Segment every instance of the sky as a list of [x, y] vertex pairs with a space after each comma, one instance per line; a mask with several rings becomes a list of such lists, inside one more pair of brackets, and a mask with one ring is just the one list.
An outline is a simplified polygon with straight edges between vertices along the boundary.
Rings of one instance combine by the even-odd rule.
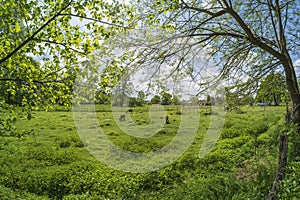
[[[133, 79], [132, 81], [136, 87], [136, 90], [143, 90], [148, 87], [146, 82], [143, 83], [139, 80], [137, 79], [145, 79], [145, 71], [143, 72], [139, 71], [141, 72], [135, 72], [137, 73]], [[198, 89], [197, 88], [197, 84], [191, 84], [188, 86], [187, 87], [187, 82], [192, 82], [188, 79], [185, 79], [181, 81], [183, 84], [187, 89], [186, 93], [197, 93]], [[294, 65], [296, 68], [297, 74], [300, 75], [300, 55], [291, 55]], [[77, 18], [73, 18], [72, 20], [72, 24], [77, 24], [81, 26], [85, 23], [85, 20], [81, 21]], [[174, 87], [174, 83], [170, 82], [166, 84], [167, 88], [169, 88], [171, 93], [172, 93], [172, 88]], [[209, 5], [209, 1], [211, 0], [205, 0], [204, 2], [203, 0], [204, 6], [208, 7]], [[166, 66], [164, 66], [165, 73], [171, 70], [170, 67]], [[197, 62], [202, 63], [206, 62], [205, 61], [205, 59], [201, 60], [201, 59]], [[128, 4], [131, 1], [129, 0], [124, 1]], [[146, 73], [149, 73], [148, 69], [144, 69], [148, 72]], [[111, 0], [107, 0], [105, 1], [112, 2]], [[153, 90], [158, 90], [157, 88]]]
[[[186, 93], [193, 93], [193, 94], [197, 93], [198, 89], [197, 88], [197, 84], [195, 83], [191, 83], [190, 79], [186, 78], [188, 79], [184, 79], [180, 82], [184, 85], [179, 87], [185, 88], [183, 87], [186, 86]], [[137, 90], [142, 90], [146, 88], [147, 88], [147, 83], [140, 83], [142, 82], [137, 79], [143, 79], [145, 78], [143, 74], [142, 76], [142, 72], [137, 72], [137, 74], [133, 80], [133, 81], [136, 86]], [[294, 65], [296, 68], [296, 70], [299, 77], [300, 73], [300, 56], [299, 54], [297, 55], [291, 55]], [[84, 32], [86, 29], [84, 26], [84, 25], [87, 21], [88, 20], [84, 20], [80, 21], [79, 18], [74, 18], [73, 16], [71, 23], [73, 25], [78, 25], [83, 28], [82, 29]], [[172, 83], [171, 81], [166, 84], [170, 89], [170, 91], [174, 87], [174, 83]], [[165, 72], [168, 72], [170, 69], [171, 68], [167, 66], [163, 66], [166, 68], [164, 68]], [[205, 61], [205, 57], [202, 61], [200, 57], [197, 63], [204, 63]], [[204, 3], [205, 6], [208, 6], [210, 0], [205, 0]], [[124, 1], [120, 1], [129, 4], [130, 0], [126, 0]], [[108, 2], [112, 2], [112, 0], [105, 0]], [[158, 90], [157, 88], [153, 90]], [[169, 92], [173, 93], [172, 92], [172, 91]], [[186, 84], [189, 83], [191, 84]]]

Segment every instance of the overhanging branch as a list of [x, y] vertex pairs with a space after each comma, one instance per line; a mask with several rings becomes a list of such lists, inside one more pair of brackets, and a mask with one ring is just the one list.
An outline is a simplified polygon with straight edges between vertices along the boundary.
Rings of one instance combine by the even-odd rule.
[[83, 16], [78, 15], [74, 14], [71, 14], [61, 13], [60, 16], [69, 16], [79, 18], [85, 19], [87, 20], [96, 22], [104, 24], [111, 26], [117, 27], [119, 28], [130, 29], [130, 27], [128, 27], [124, 26], [111, 23], [103, 21], [104, 20], [99, 20], [94, 18]]
[[212, 33], [207, 33], [191, 34], [187, 35], [187, 37], [205, 36], [207, 37], [222, 36], [230, 36], [230, 37], [243, 39], [247, 38], [246, 36], [233, 33], [221, 32], [214, 32]]
[[[63, 80], [32, 80], [33, 83], [43, 84], [48, 83], [62, 83], [65, 81]], [[27, 79], [17, 78], [0, 78], [0, 81], [4, 81], [19, 82], [28, 82], [28, 80]]]
[[80, 51], [69, 46], [65, 43], [61, 43], [54, 41], [47, 40], [43, 39], [34, 38], [32, 39], [40, 42], [42, 42], [49, 43], [59, 45], [72, 50], [73, 51], [74, 51], [80, 54], [85, 54], [85, 52]]
[[251, 30], [244, 21], [239, 15], [237, 12], [230, 8], [229, 11], [230, 15], [234, 18], [241, 28], [244, 30], [248, 37], [250, 42], [256, 46], [259, 47], [272, 55], [278, 59], [282, 61], [284, 59], [281, 54], [274, 49], [270, 46], [260, 40], [259, 37], [256, 37]]
[[58, 12], [45, 23], [37, 30], [30, 36], [25, 40], [22, 43], [9, 53], [3, 58], [0, 59], [0, 64], [4, 63], [7, 60], [15, 54], [27, 44], [34, 39], [35, 36], [39, 33], [54, 20], [65, 10], [68, 8], [73, 1], [74, 0], [71, 0], [69, 3]]

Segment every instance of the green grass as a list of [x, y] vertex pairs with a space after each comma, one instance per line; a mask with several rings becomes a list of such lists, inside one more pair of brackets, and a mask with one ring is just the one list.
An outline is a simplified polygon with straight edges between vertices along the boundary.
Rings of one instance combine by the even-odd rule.
[[[0, 186], [1, 199], [17, 198], [23, 195], [25, 199], [136, 199], [256, 199], [261, 199], [265, 197], [272, 182], [276, 166], [277, 158], [276, 151], [270, 147], [271, 129], [282, 121], [284, 112], [284, 107], [267, 107], [266, 112], [260, 107], [242, 107], [242, 112], [237, 113], [233, 111], [226, 114], [225, 124], [218, 142], [209, 154], [200, 160], [199, 152], [212, 116], [218, 113], [207, 113], [207, 108], [191, 109], [187, 112], [200, 112], [201, 114], [199, 126], [195, 137], [188, 149], [183, 155], [170, 165], [157, 171], [138, 174], [124, 172], [110, 168], [91, 155], [91, 151], [97, 151], [106, 147], [99, 145], [104, 138], [97, 133], [102, 130], [107, 138], [115, 145], [132, 152], [149, 152], [158, 150], [172, 141], [177, 133], [184, 111], [180, 113], [177, 107], [166, 107], [171, 124], [163, 124], [164, 116], [161, 112], [157, 111], [156, 121], [150, 119], [147, 107], [133, 108], [134, 112], [126, 115], [126, 122], [115, 121], [122, 112], [118, 111], [116, 117], [111, 113], [109, 107], [96, 105], [96, 122], [85, 111], [91, 108], [87, 106], [82, 110], [78, 110], [77, 114], [86, 121], [81, 128], [86, 131], [87, 136], [78, 135], [76, 130], [72, 113], [58, 108], [56, 112], [36, 112], [32, 114], [34, 118], [29, 121], [24, 119], [18, 122], [17, 129], [22, 130], [29, 130], [33, 133], [22, 139], [10, 137], [2, 137], [0, 145], [0, 160], [1, 170]], [[188, 127], [195, 123], [191, 117], [183, 134], [190, 134]], [[147, 133], [152, 131], [156, 133], [152, 135]], [[125, 134], [131, 131], [133, 135]], [[103, 157], [110, 155], [103, 153]], [[138, 124], [140, 128], [133, 126]]]

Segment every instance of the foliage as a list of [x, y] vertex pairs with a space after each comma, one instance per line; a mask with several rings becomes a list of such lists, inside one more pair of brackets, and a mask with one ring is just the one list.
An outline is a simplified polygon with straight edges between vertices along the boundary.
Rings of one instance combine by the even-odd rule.
[[108, 94], [102, 90], [97, 90], [95, 93], [95, 103], [103, 104], [107, 104], [110, 103], [111, 100], [111, 96], [112, 95]]
[[[106, 103], [112, 93], [114, 105], [122, 106], [132, 93], [126, 64], [130, 61], [138, 66], [155, 64], [154, 72], [165, 66], [171, 67], [169, 75], [178, 79], [179, 75], [186, 76], [202, 85], [199, 79], [202, 75], [198, 62], [194, 62], [197, 54], [204, 49], [213, 59], [213, 66], [223, 66], [214, 70], [220, 72], [221, 77], [229, 80], [243, 78], [244, 70], [250, 81], [256, 81], [272, 71], [280, 70], [286, 73], [286, 84], [294, 105], [293, 122], [300, 123], [300, 104], [299, 91], [291, 56], [299, 50], [298, 35], [299, 20], [295, 17], [299, 14], [299, 4], [296, 0], [288, 1], [277, 0], [265, 2], [253, 0], [247, 2], [222, 0], [218, 1], [212, 0], [207, 4], [196, 1], [144, 1], [142, 6], [129, 6], [118, 1], [87, 0], [53, 1], [13, 1], [5, 0], [0, 3], [1, 10], [0, 17], [0, 132], [2, 139], [0, 145], [1, 176], [0, 181], [1, 199], [16, 198], [22, 195], [27, 198], [92, 198], [96, 196], [111, 199], [130, 199], [151, 196], [166, 198], [183, 196], [184, 192], [189, 192], [188, 198], [223, 198], [224, 193], [228, 199], [243, 197], [260, 199], [266, 196], [272, 177], [272, 171], [264, 165], [259, 165], [254, 177], [248, 176], [249, 187], [243, 185], [233, 174], [239, 164], [245, 160], [255, 158], [260, 151], [266, 153], [266, 138], [259, 137], [278, 119], [264, 117], [257, 124], [234, 126], [236, 122], [242, 123], [240, 119], [254, 119], [262, 110], [249, 114], [245, 111], [231, 114], [235, 121], [228, 125], [230, 130], [224, 131], [221, 139], [210, 154], [203, 159], [198, 159], [198, 151], [209, 123], [208, 117], [202, 115], [202, 125], [193, 143], [184, 156], [170, 166], [156, 172], [141, 174], [130, 174], [110, 169], [95, 160], [86, 150], [76, 134], [73, 121], [68, 112], [32, 112], [39, 109], [50, 110], [56, 105], [71, 106], [72, 93], [76, 77], [81, 76], [86, 79], [100, 68], [95, 63], [82, 61], [91, 53], [100, 48], [102, 56], [110, 55], [109, 43], [105, 45], [101, 42], [121, 32], [132, 33], [134, 28], [146, 30], [136, 44], [143, 52], [127, 52], [119, 58], [107, 62], [100, 76], [99, 91], [95, 96], [99, 103]], [[106, 134], [112, 141], [125, 149], [138, 152], [145, 152], [158, 149], [172, 140], [178, 129], [181, 115], [172, 115], [172, 126], [165, 126], [156, 136], [143, 141], [127, 135], [114, 124], [109, 109], [98, 107], [104, 113], [96, 113], [99, 120], [99, 126], [106, 130]], [[171, 104], [176, 102], [176, 97], [163, 91], [160, 97], [153, 98], [153, 103]], [[141, 126], [151, 122], [144, 109], [132, 115], [134, 121]], [[288, 133], [294, 140], [291, 144], [291, 158], [297, 158], [298, 136], [292, 131]], [[288, 190], [298, 192], [294, 177], [289, 177], [286, 184], [288, 192], [282, 195], [293, 196]], [[79, 99], [79, 102], [91, 103], [90, 96], [94, 95], [87, 92], [85, 99]], [[34, 133], [23, 139], [8, 137], [15, 134], [21, 136], [30, 132]], [[214, 77], [209, 77], [203, 85], [213, 85]], [[144, 95], [139, 94], [138, 99], [131, 99], [141, 104]], [[18, 112], [25, 112], [26, 116], [18, 123], [16, 119], [23, 116]], [[167, 113], [178, 113], [170, 108]], [[271, 116], [278, 111], [270, 110]], [[138, 44], [146, 44], [146, 48]], [[92, 131], [96, 127], [88, 127]], [[199, 184], [204, 186], [197, 189]], [[33, 119], [27, 123], [26, 119]]]
[[161, 97], [159, 95], [155, 95], [151, 100], [152, 105], [153, 104], [157, 104], [161, 103]]
[[8, 188], [7, 188], [2, 185], [0, 185], [0, 198], [3, 200], [12, 200], [10, 199], [21, 200], [25, 199], [32, 200], [49, 200], [49, 198], [48, 197], [34, 194], [22, 191], [18, 191]]
[[[132, 10], [128, 6], [117, 1], [113, 2], [97, 1], [80, 1], [76, 0], [62, 1], [45, 0], [40, 2], [34, 1], [27, 2], [27, 1], [14, 2], [3, 0], [0, 5], [2, 11], [0, 15], [0, 79], [0, 85], [1, 109], [12, 109], [2, 104], [2, 98], [6, 104], [20, 105], [29, 117], [32, 110], [42, 109], [49, 110], [53, 109], [53, 105], [59, 104], [70, 107], [72, 99], [72, 93], [76, 76], [83, 64], [82, 60], [87, 58], [87, 55], [102, 47], [100, 41], [108, 38], [113, 34], [119, 32], [129, 25], [132, 19]], [[103, 94], [99, 93], [98, 98], [101, 104], [107, 101], [103, 98]], [[1, 118], [0, 121], [2, 125], [8, 122]], [[11, 120], [16, 119], [13, 116]]]
[[174, 95], [171, 94], [165, 91], [163, 91], [159, 94], [161, 95], [154, 95], [151, 100], [151, 103], [154, 104], [169, 105], [173, 104], [174, 105], [179, 105], [180, 103], [178, 96]]
[[[271, 148], [277, 148], [276, 144], [272, 144], [267, 140], [262, 140], [256, 144], [255, 138], [265, 134], [274, 134], [273, 130], [265, 132], [265, 127], [271, 127], [278, 123], [279, 117], [284, 111], [285, 107], [271, 107], [265, 111], [259, 107], [246, 108], [242, 106], [243, 114], [237, 114], [233, 112], [228, 113], [223, 132], [220, 139], [210, 154], [202, 159], [198, 157], [200, 147], [211, 119], [201, 114], [199, 130], [191, 146], [178, 160], [168, 167], [151, 173], [133, 174], [114, 170], [96, 160], [90, 154], [84, 146], [76, 132], [71, 112], [62, 111], [52, 112], [32, 112], [34, 118], [28, 122], [24, 119], [16, 124], [16, 129], [34, 129], [34, 133], [21, 140], [14, 137], [4, 137], [0, 144], [0, 154], [1, 176], [0, 181], [1, 199], [7, 199], [22, 196], [34, 199], [38, 198], [43, 199], [143, 199], [189, 199], [194, 198], [213, 199], [261, 199], [266, 196], [272, 183], [275, 171], [271, 166], [276, 166], [277, 155], [269, 154]], [[160, 132], [150, 138], [138, 139], [123, 133], [114, 121], [108, 105], [96, 105], [97, 117], [99, 121], [99, 125], [112, 142], [125, 149], [136, 152], [145, 152], [161, 148], [172, 140], [180, 124], [181, 115], [174, 114], [179, 110], [176, 106], [168, 106], [168, 111], [172, 124], [163, 128]], [[144, 125], [150, 122], [146, 107], [135, 107], [131, 117], [137, 123]], [[295, 195], [294, 189], [288, 195]], [[92, 132], [96, 127], [88, 127]], [[289, 189], [295, 186], [287, 185]], [[201, 113], [206, 109], [202, 108]], [[248, 121], [253, 121], [250, 125]]]
[[259, 81], [269, 74], [277, 72], [285, 75], [285, 85], [291, 98], [294, 111], [292, 118], [293, 122], [300, 124], [300, 98], [299, 89], [296, 77], [295, 67], [293, 63], [297, 57], [300, 46], [298, 42], [300, 36], [296, 34], [299, 30], [300, 22], [297, 18], [300, 4], [297, 0], [290, 1], [286, 0], [260, 1], [255, 0], [245, 1], [220, 0], [198, 1], [194, 0], [188, 1], [146, 0], [136, 3], [136, 9], [135, 13], [140, 21], [137, 25], [143, 30], [141, 35], [135, 35], [135, 40], [130, 37], [126, 44], [133, 47], [136, 52], [135, 57], [139, 66], [152, 65], [156, 72], [161, 72], [168, 65], [169, 77], [182, 71], [197, 87], [199, 95], [218, 84], [219, 79], [227, 80], [229, 86], [243, 86], [242, 90], [244, 95], [252, 94], [257, 88]]
[[237, 109], [240, 106], [244, 105], [248, 105], [253, 106], [254, 102], [254, 99], [252, 95], [250, 94], [246, 94], [242, 91], [239, 91], [239, 90], [241, 86], [240, 86], [237, 85], [228, 87], [230, 86], [225, 87], [226, 101], [226, 105], [229, 110]]
[[162, 91], [160, 95], [161, 95], [161, 104], [164, 105], [170, 105], [172, 102], [172, 94], [169, 93], [165, 91]]
[[296, 126], [291, 124], [282, 124], [284, 125], [279, 125], [275, 127], [272, 131], [271, 137], [269, 142], [272, 146], [276, 146], [276, 148], [279, 144], [279, 141], [280, 135], [285, 134], [287, 134], [288, 138], [288, 142], [289, 146], [288, 147], [289, 151], [289, 155], [288, 156], [291, 161], [299, 161], [300, 159], [299, 154], [300, 156], [300, 151], [299, 147], [300, 143], [300, 138]]
[[279, 198], [280, 199], [299, 199], [300, 197], [300, 186], [299, 188], [300, 182], [299, 183], [300, 177], [300, 165], [299, 161], [297, 162], [290, 162], [288, 165], [286, 172], [287, 174], [284, 180], [283, 179], [283, 184], [280, 189]]
[[288, 97], [288, 93], [286, 88], [285, 77], [280, 74], [274, 73], [269, 75], [268, 75], [260, 84], [256, 99], [257, 102], [269, 102], [269, 103], [273, 102], [275, 104], [273, 105], [278, 105], [283, 102], [287, 102], [289, 101]]
[[146, 94], [142, 91], [138, 91], [138, 95], [137, 99], [136, 97], [130, 97], [129, 100], [129, 105], [130, 107], [139, 106], [143, 106], [145, 103], [144, 98], [145, 100]]

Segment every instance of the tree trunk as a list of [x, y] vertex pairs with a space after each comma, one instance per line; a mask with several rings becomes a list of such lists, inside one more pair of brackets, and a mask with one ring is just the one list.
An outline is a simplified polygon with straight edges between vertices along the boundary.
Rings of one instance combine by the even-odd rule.
[[279, 103], [278, 103], [275, 92], [273, 92], [273, 96], [274, 106], [278, 106]]
[[284, 68], [286, 77], [286, 81], [287, 87], [291, 97], [292, 103], [292, 107], [291, 118], [293, 123], [298, 124], [298, 131], [300, 127], [300, 97], [298, 84], [294, 67], [291, 59], [287, 51], [284, 54], [284, 59], [282, 59], [282, 63]]

